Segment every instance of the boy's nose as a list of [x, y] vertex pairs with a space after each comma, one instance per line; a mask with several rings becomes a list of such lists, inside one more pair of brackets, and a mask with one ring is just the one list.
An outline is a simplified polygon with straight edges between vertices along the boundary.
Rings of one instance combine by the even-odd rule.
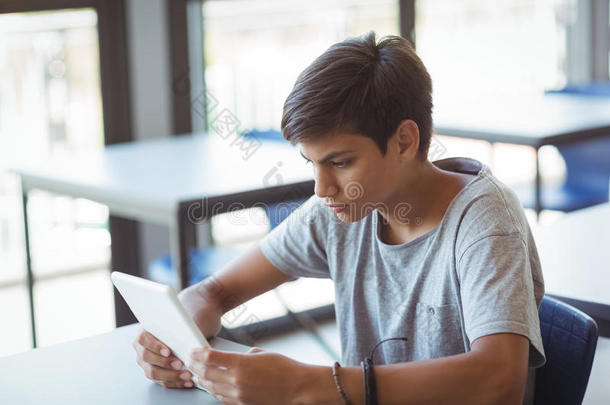
[[316, 195], [321, 198], [333, 197], [337, 194], [338, 188], [335, 183], [331, 178], [320, 171], [319, 170], [315, 177], [315, 186], [314, 191]]

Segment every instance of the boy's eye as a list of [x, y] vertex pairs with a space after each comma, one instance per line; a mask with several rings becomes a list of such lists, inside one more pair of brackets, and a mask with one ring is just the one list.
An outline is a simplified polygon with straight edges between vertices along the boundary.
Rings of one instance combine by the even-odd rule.
[[335, 167], [339, 168], [343, 168], [347, 166], [352, 162], [350, 161], [334, 161], [330, 163]]

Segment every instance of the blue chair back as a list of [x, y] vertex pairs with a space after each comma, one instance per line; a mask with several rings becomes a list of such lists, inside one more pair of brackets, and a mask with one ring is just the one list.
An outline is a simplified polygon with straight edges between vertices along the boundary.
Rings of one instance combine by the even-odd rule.
[[[565, 198], [558, 206], [550, 208], [568, 211], [598, 204], [608, 201], [610, 172], [610, 133], [608, 136], [577, 143], [557, 146], [558, 150], [564, 159], [567, 171], [566, 181], [562, 187], [562, 193]], [[588, 83], [578, 84], [569, 84], [560, 90], [550, 90], [546, 93], [579, 95], [589, 97], [610, 97], [610, 82], [593, 81]]]
[[594, 203], [601, 203], [608, 200], [610, 172], [610, 133], [609, 137], [590, 140], [574, 144], [562, 145], [556, 147], [566, 162], [567, 174], [564, 187], [575, 193], [585, 194], [590, 196]]
[[276, 227], [294, 211], [294, 210], [304, 203], [305, 199], [296, 200], [288, 201], [270, 205], [265, 205], [264, 209], [267, 217], [270, 223], [270, 229], [274, 229]]
[[596, 323], [591, 317], [569, 305], [551, 297], [544, 296], [539, 311], [541, 332], [546, 359], [546, 364], [536, 370], [535, 396], [534, 405], [581, 405], [587, 386], [596, 348], [598, 335], [598, 328]]
[[[196, 284], [222, 267], [231, 260], [237, 257], [242, 251], [227, 247], [208, 246], [210, 247], [196, 248], [189, 253], [189, 268], [190, 270], [189, 285]], [[148, 267], [148, 275], [152, 280], [169, 285], [174, 285], [174, 275], [171, 256], [167, 254], [152, 261]], [[297, 199], [264, 206], [264, 210], [270, 222], [270, 229], [274, 228], [278, 225], [307, 199]]]

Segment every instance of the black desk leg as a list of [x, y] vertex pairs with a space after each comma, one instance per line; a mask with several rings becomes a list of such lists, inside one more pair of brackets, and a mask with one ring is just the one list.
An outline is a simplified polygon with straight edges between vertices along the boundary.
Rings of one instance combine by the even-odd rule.
[[30, 307], [31, 326], [32, 338], [32, 344], [33, 348], [37, 347], [35, 312], [33, 290], [34, 279], [33, 274], [31, 256], [31, 250], [29, 234], [29, 226], [27, 206], [28, 202], [28, 194], [22, 182], [22, 206], [24, 226], [25, 249], [27, 278], [27, 285]]
[[177, 271], [176, 290], [178, 291], [189, 286], [190, 273], [189, 268], [189, 254], [191, 250], [197, 247], [197, 225], [189, 216], [188, 203], [180, 203], [178, 209], [176, 221], [170, 233], [171, 242], [172, 260], [173, 266]]
[[541, 177], [540, 170], [539, 153], [539, 149], [537, 146], [535, 149], [535, 196], [534, 207], [536, 215], [536, 220], [539, 220], [540, 213], [542, 209], [541, 198]]
[[[138, 225], [136, 221], [114, 216], [109, 216], [109, 223], [111, 238], [111, 269], [140, 277], [144, 276], [141, 267]], [[114, 297], [116, 325], [118, 327], [136, 323], [137, 320], [118, 291], [114, 287]]]

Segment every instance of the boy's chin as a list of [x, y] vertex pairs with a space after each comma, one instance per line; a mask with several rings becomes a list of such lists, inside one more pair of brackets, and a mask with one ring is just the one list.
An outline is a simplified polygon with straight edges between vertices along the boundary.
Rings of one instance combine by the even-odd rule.
[[354, 215], [348, 212], [341, 212], [334, 215], [340, 220], [340, 221], [348, 223], [355, 222], [362, 220], [364, 216], [360, 215]]

